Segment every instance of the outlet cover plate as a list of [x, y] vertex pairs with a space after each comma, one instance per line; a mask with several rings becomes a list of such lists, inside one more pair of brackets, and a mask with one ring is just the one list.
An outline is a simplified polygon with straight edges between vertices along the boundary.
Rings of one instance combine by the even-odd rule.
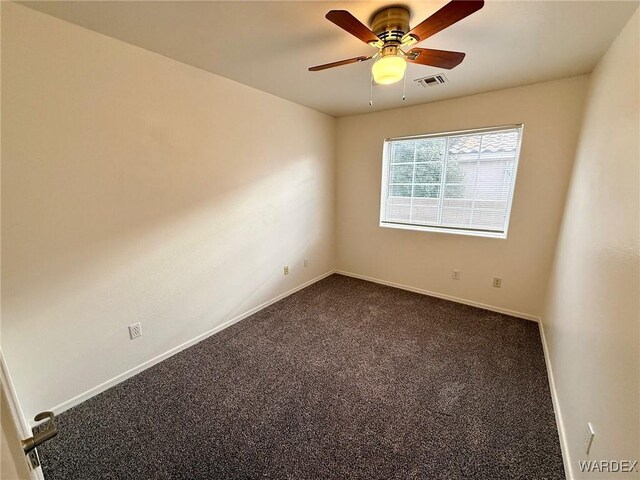
[[130, 339], [134, 339], [139, 337], [142, 335], [142, 331], [140, 322], [138, 322], [128, 327], [129, 329]]

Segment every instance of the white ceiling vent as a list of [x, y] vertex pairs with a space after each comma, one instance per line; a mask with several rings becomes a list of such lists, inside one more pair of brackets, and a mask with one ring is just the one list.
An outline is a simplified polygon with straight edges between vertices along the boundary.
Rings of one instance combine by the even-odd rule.
[[441, 73], [442, 74], [438, 74], [430, 76], [417, 79], [415, 81], [423, 87], [427, 88], [428, 87], [433, 87], [441, 85], [449, 82], [445, 75]]

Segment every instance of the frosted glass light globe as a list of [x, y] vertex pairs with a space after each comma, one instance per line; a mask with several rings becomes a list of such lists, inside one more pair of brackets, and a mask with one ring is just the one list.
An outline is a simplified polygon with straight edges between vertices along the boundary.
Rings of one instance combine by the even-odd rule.
[[375, 62], [372, 67], [372, 71], [373, 77], [376, 83], [386, 85], [395, 83], [401, 80], [404, 76], [406, 68], [406, 62], [404, 58], [396, 55], [388, 55], [383, 57], [382, 57]]

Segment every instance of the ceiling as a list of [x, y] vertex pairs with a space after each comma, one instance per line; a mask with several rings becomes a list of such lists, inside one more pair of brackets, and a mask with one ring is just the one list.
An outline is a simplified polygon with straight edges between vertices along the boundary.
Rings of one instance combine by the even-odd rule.
[[[369, 106], [371, 62], [354, 64], [319, 72], [307, 72], [309, 66], [373, 53], [376, 51], [323, 18], [330, 9], [347, 9], [364, 23], [386, 2], [262, 1], [201, 2], [181, 1], [67, 1], [19, 2], [30, 7], [93, 30], [334, 116], [342, 116], [423, 103], [590, 72], [636, 8], [638, 2], [596, 1], [488, 1], [481, 10], [418, 45], [423, 47], [467, 52], [467, 56], [461, 65], [451, 71], [411, 64], [407, 70], [407, 99], [402, 101], [402, 82], [389, 86], [376, 86], [373, 90], [373, 106]], [[412, 11], [412, 26], [442, 7], [447, 1], [410, 1], [405, 3]], [[421, 87], [412, 80], [444, 71], [450, 83], [432, 88]]]

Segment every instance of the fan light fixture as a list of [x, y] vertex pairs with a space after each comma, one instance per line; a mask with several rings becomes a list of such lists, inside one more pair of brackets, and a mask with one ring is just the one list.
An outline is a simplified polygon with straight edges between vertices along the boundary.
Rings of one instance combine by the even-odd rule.
[[[423, 48], [413, 48], [414, 45], [429, 38], [481, 9], [484, 5], [484, 0], [468, 0], [460, 1], [452, 0], [426, 19], [411, 28], [410, 23], [411, 12], [406, 6], [393, 5], [379, 9], [372, 16], [368, 27], [346, 10], [331, 10], [325, 15], [326, 19], [378, 51], [369, 55], [363, 55], [334, 62], [309, 67], [309, 71], [316, 72], [351, 64], [374, 60], [371, 73], [375, 83], [382, 85], [394, 84], [405, 78], [407, 63], [417, 64], [439, 68], [451, 69], [459, 65], [465, 57], [465, 53], [452, 51]], [[370, 105], [372, 105], [372, 95], [374, 82], [370, 82]]]
[[386, 55], [377, 60], [372, 67], [372, 71], [373, 77], [376, 83], [384, 85], [387, 85], [395, 83], [401, 80], [404, 76], [406, 68], [406, 61], [401, 55]]

